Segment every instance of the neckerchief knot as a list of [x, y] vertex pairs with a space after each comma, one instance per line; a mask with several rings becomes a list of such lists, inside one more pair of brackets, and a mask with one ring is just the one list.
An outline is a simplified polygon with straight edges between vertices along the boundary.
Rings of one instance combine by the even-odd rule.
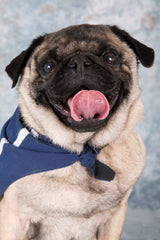
[[89, 145], [85, 145], [84, 148], [84, 149], [81, 154], [80, 153], [79, 159], [82, 165], [87, 168], [91, 169], [95, 163], [96, 157], [99, 153], [93, 148], [92, 149]]

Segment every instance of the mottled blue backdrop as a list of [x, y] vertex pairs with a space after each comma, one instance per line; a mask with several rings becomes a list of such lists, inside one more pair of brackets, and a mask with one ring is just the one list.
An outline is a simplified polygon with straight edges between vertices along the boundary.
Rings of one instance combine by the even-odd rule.
[[115, 24], [128, 31], [133, 36], [142, 42], [154, 48], [156, 53], [156, 57], [154, 66], [148, 69], [140, 67], [140, 83], [143, 91], [142, 96], [143, 102], [145, 106], [145, 114], [143, 122], [140, 123], [137, 129], [144, 140], [146, 144], [148, 151], [145, 170], [142, 176], [136, 185], [130, 198], [126, 221], [122, 236], [122, 240], [160, 240], [160, 125], [160, 82], [159, 78], [160, 72], [160, 0], [114, 0], [110, 1], [104, 0], [38, 0], [1, 0], [0, 3], [0, 92], [0, 128], [12, 113], [17, 105], [17, 94], [15, 89], [11, 89], [11, 81], [4, 71], [6, 65], [17, 55], [28, 46], [32, 39], [42, 34], [55, 31], [67, 26], [84, 23], [101, 24]]

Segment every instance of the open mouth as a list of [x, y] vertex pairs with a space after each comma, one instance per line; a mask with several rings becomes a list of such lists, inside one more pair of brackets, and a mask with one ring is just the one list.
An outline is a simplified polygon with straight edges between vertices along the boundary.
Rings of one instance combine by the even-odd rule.
[[111, 110], [115, 104], [117, 100], [118, 96], [118, 94], [119, 93], [106, 96], [101, 92], [94, 90], [81, 90], [75, 94], [65, 99], [56, 101], [54, 98], [48, 97], [48, 101], [49, 101], [51, 107], [57, 110], [63, 115], [66, 116], [68, 121], [71, 122], [73, 121], [80, 122], [87, 119], [88, 120], [96, 120], [98, 121], [103, 120], [107, 118]]

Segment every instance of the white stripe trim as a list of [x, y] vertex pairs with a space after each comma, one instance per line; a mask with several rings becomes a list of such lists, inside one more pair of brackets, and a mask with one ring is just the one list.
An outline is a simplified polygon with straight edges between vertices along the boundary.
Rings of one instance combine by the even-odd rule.
[[6, 138], [2, 138], [0, 142], [0, 156], [3, 150], [4, 144], [9, 142], [7, 140]]
[[13, 145], [17, 147], [19, 147], [23, 141], [29, 133], [27, 129], [26, 128], [22, 128], [19, 132], [19, 133], [16, 140], [14, 141]]

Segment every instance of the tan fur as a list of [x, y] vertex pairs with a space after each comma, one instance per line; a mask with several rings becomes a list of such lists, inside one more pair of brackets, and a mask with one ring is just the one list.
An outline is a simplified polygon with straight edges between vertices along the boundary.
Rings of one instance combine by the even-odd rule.
[[[125, 217], [128, 198], [135, 183], [141, 174], [144, 167], [145, 155], [145, 147], [139, 135], [135, 132], [134, 127], [141, 118], [143, 113], [143, 106], [140, 97], [140, 91], [138, 83], [137, 69], [135, 55], [123, 41], [123, 43], [109, 31], [107, 37], [114, 41], [115, 45], [120, 46], [126, 53], [126, 58], [128, 65], [123, 66], [124, 71], [131, 71], [133, 82], [131, 92], [128, 99], [124, 101], [105, 127], [96, 133], [95, 132], [79, 133], [72, 130], [59, 121], [55, 114], [42, 106], [36, 105], [30, 94], [30, 84], [36, 77], [34, 57], [31, 58], [26, 68], [19, 86], [19, 103], [23, 117], [28, 125], [40, 133], [50, 138], [54, 143], [72, 151], [81, 152], [85, 143], [88, 142], [96, 147], [103, 147], [98, 157], [99, 160], [109, 165], [116, 173], [114, 180], [110, 182], [96, 180], [88, 174], [87, 170], [78, 162], [73, 165], [66, 168], [32, 175], [23, 178], [13, 183], [4, 194], [0, 204], [1, 211], [0, 218], [0, 240], [27, 240], [31, 239], [52, 240], [50, 239], [59, 240], [118, 240], [120, 237]], [[37, 48], [33, 56], [42, 51], [45, 47], [46, 43], [44, 43]], [[73, 47], [74, 43], [62, 54], [68, 54]], [[81, 43], [85, 47], [85, 43]]]

